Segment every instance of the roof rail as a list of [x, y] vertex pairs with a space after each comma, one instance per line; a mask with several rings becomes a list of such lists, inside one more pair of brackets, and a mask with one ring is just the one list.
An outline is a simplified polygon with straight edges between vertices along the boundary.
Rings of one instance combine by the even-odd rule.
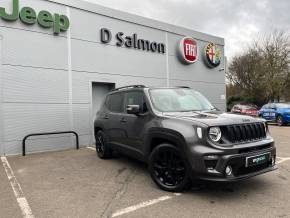
[[144, 88], [147, 86], [141, 85], [128, 85], [130, 86], [125, 86], [116, 88], [111, 91], [123, 90], [122, 89], [137, 88]]

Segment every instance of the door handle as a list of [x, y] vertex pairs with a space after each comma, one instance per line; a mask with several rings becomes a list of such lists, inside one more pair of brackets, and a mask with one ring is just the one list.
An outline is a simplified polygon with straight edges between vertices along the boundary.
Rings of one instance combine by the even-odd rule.
[[109, 119], [109, 116], [108, 115], [104, 115], [103, 118], [104, 119]]
[[123, 116], [120, 120], [120, 122], [125, 123], [127, 122], [125, 118]]

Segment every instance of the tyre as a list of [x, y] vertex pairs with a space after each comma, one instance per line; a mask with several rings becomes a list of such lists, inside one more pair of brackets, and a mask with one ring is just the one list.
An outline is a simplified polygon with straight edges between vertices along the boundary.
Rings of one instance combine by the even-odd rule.
[[280, 115], [278, 115], [276, 119], [276, 122], [278, 126], [283, 126], [284, 125], [284, 121], [282, 116]]
[[150, 174], [154, 182], [162, 189], [166, 191], [175, 192], [180, 192], [185, 189], [189, 188], [190, 185], [189, 168], [183, 156], [178, 148], [170, 144], [162, 144], [154, 148], [149, 158], [149, 168]]
[[104, 159], [111, 158], [112, 156], [112, 150], [109, 148], [108, 147], [106, 141], [106, 137], [103, 131], [99, 130], [96, 134], [95, 136], [96, 144], [96, 151], [99, 158]]

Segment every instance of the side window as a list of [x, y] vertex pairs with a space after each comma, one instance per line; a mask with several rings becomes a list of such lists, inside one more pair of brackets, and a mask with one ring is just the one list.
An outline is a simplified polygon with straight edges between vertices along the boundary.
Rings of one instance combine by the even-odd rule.
[[267, 104], [263, 106], [262, 109], [268, 109], [269, 108], [269, 104]]
[[144, 113], [148, 111], [148, 110], [145, 99], [143, 98], [145, 98], [143, 93], [141, 92], [129, 92], [124, 96], [126, 96], [125, 99], [125, 103], [126, 107], [128, 105], [139, 105], [141, 109], [141, 112]]
[[106, 100], [106, 106], [109, 110], [113, 112], [120, 113], [124, 112], [124, 94], [120, 93], [116, 93], [118, 94], [113, 94], [108, 96]]
[[277, 106], [273, 103], [269, 104], [268, 105], [268, 109], [272, 109], [276, 107]]

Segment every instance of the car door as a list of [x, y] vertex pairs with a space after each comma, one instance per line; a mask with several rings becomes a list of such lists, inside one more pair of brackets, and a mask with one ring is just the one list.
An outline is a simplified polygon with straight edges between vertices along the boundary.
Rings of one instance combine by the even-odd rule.
[[147, 102], [146, 104], [144, 93], [141, 91], [128, 91], [125, 95], [125, 108], [129, 105], [139, 105], [140, 107], [140, 114], [137, 115], [125, 113], [121, 119], [120, 123], [121, 122], [126, 133], [126, 137], [122, 139], [122, 143], [132, 150], [141, 153], [142, 151], [143, 140], [145, 136], [144, 133], [144, 128], [149, 119], [148, 113]]
[[269, 120], [270, 120], [270, 111], [269, 104], [267, 104], [263, 106], [261, 110], [261, 115], [264, 119]]
[[269, 109], [269, 120], [276, 120], [277, 109], [277, 105], [275, 103], [271, 103], [273, 104], [270, 104]]
[[126, 136], [126, 133], [123, 127], [124, 127], [120, 121], [124, 113], [124, 94], [122, 93], [114, 93], [112, 94], [107, 96], [106, 103], [105, 101], [106, 109], [101, 115], [101, 118], [104, 119], [105, 123], [104, 127], [106, 135], [108, 136], [108, 143], [109, 143], [113, 146], [120, 146], [122, 142], [121, 143], [122, 139]]

